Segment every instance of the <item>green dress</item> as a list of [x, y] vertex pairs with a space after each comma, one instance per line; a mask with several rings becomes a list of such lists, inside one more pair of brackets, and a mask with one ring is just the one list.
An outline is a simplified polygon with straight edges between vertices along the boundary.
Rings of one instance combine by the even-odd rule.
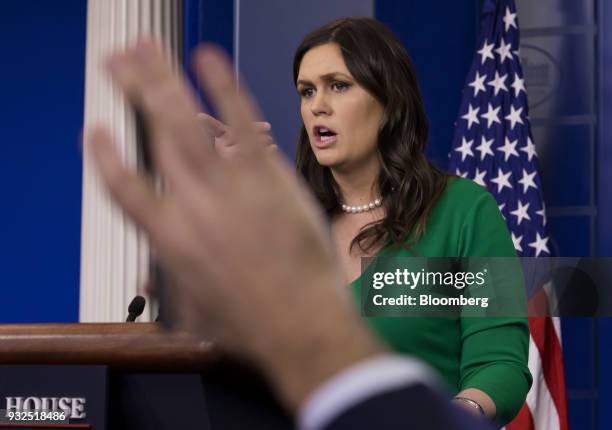
[[[533, 380], [527, 366], [528, 357], [529, 332], [527, 318], [482, 318], [372, 317], [367, 320], [379, 335], [397, 352], [411, 354], [420, 358], [436, 369], [455, 393], [467, 388], [477, 388], [488, 394], [495, 402], [498, 421], [504, 423], [509, 421], [517, 414], [523, 403]], [[413, 248], [414, 254], [429, 257], [468, 257], [511, 257], [516, 255], [506, 224], [492, 195], [482, 187], [469, 180], [453, 177], [431, 214], [426, 227], [426, 232]], [[386, 248], [379, 255], [408, 256], [415, 255], [404, 249], [394, 251], [390, 254]], [[359, 278], [351, 283], [359, 303], [360, 299]]]

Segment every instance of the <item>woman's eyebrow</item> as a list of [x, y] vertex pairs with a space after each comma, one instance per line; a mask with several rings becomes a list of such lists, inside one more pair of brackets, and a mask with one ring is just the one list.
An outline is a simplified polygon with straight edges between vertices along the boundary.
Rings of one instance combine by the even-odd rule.
[[[319, 79], [326, 82], [332, 81], [340, 77], [351, 80], [350, 76], [340, 72], [331, 72], [320, 76]], [[303, 79], [301, 79], [297, 81], [296, 85], [314, 85], [311, 81]]]

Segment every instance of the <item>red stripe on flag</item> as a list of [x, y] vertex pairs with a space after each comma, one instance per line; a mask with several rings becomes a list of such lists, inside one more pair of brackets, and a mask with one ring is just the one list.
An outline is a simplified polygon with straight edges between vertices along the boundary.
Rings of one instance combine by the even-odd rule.
[[527, 403], [524, 403], [521, 409], [516, 417], [510, 423], [505, 426], [506, 430], [535, 430], [535, 427], [532, 415]]
[[529, 319], [531, 335], [540, 353], [541, 360], [544, 377], [557, 412], [559, 421], [559, 426], [560, 430], [568, 430], [567, 405], [561, 344], [556, 331], [552, 319], [548, 317], [533, 317]]

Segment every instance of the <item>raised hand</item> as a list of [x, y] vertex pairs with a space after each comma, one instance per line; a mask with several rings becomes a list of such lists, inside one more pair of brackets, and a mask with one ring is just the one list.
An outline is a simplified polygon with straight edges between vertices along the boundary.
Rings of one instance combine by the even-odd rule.
[[248, 95], [236, 88], [229, 63], [218, 49], [209, 46], [198, 49], [194, 57], [198, 76], [221, 119], [232, 130], [235, 143], [240, 149], [231, 157], [220, 157], [212, 145], [202, 144], [202, 122], [195, 116], [200, 109], [184, 80], [176, 76], [157, 45], [151, 42], [142, 42], [124, 52], [112, 55], [108, 61], [108, 70], [113, 80], [130, 102], [143, 112], [151, 140], [152, 161], [167, 185], [165, 194], [157, 194], [148, 180], [122, 166], [107, 129], [98, 126], [89, 133], [90, 148], [103, 180], [115, 200], [148, 236], [167, 274], [171, 277], [172, 294], [180, 310], [182, 327], [201, 336], [215, 339], [220, 347], [250, 358], [266, 372], [291, 408], [295, 408], [313, 387], [346, 365], [383, 350], [358, 320], [342, 280], [333, 249], [324, 226], [322, 212], [285, 162], [277, 155], [267, 153], [255, 124], [261, 119]]

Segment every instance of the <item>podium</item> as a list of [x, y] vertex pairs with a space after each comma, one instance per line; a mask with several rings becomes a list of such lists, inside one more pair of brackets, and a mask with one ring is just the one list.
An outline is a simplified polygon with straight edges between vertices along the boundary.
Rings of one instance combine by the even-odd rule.
[[[27, 404], [31, 411], [33, 406], [63, 404], [67, 411], [72, 407], [74, 422], [53, 428], [136, 429], [148, 430], [175, 429], [222, 430], [243, 429], [293, 429], [293, 420], [278, 403], [269, 388], [255, 372], [223, 356], [211, 344], [183, 335], [165, 333], [155, 323], [80, 323], [76, 324], [34, 324], [0, 325], [0, 385], [0, 410]], [[4, 420], [0, 428], [13, 428]], [[78, 420], [79, 412], [86, 417]], [[14, 428], [29, 428], [21, 425]], [[40, 425], [31, 428], [45, 428]]]

